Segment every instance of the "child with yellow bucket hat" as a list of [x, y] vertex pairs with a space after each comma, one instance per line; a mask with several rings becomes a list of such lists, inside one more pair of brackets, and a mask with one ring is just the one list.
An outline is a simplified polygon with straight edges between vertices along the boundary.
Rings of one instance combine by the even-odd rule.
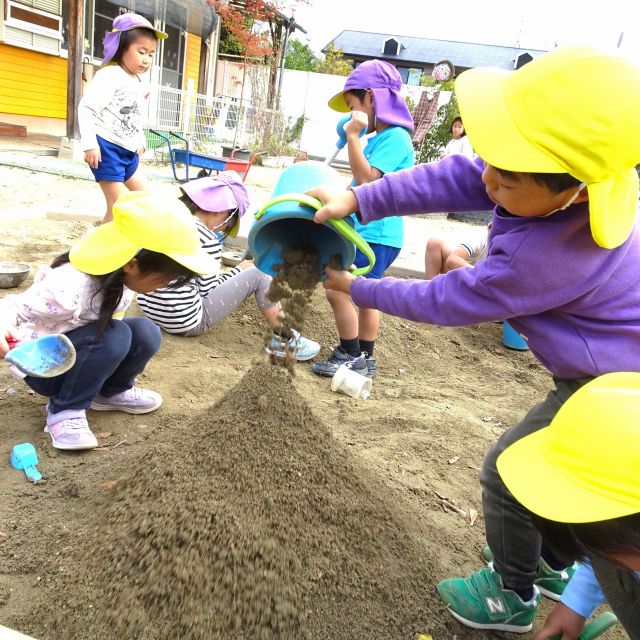
[[97, 446], [97, 441], [87, 422], [86, 410], [90, 408], [99, 411], [114, 410], [137, 414], [153, 411], [162, 404], [159, 393], [134, 386], [136, 378], [160, 347], [160, 329], [150, 320], [142, 317], [114, 319], [123, 316], [136, 293], [144, 293], [169, 284], [178, 286], [199, 274], [215, 271], [215, 261], [201, 249], [197, 230], [189, 211], [178, 201], [155, 196], [146, 192], [130, 192], [122, 195], [114, 206], [114, 220], [90, 231], [65, 253], [37, 273], [33, 284], [23, 293], [0, 300], [0, 358], [8, 352], [7, 338], [33, 339], [48, 334], [65, 333], [75, 347], [76, 363], [64, 374], [50, 378], [25, 377], [25, 382], [35, 391], [49, 398], [45, 431], [49, 433], [54, 448], [65, 450], [91, 449]]
[[[462, 73], [455, 85], [466, 132], [479, 157], [476, 161], [457, 155], [400, 172], [335, 195], [320, 187], [309, 192], [325, 204], [315, 215], [318, 222], [346, 216], [355, 210], [365, 224], [385, 212], [402, 215], [446, 211], [480, 211], [495, 206], [487, 257], [472, 269], [458, 269], [430, 280], [366, 280], [332, 269], [323, 286], [349, 294], [356, 305], [431, 324], [459, 326], [506, 320], [526, 339], [531, 351], [553, 375], [556, 388], [517, 425], [504, 433], [486, 457], [481, 475], [487, 542], [483, 557], [493, 564], [468, 578], [442, 581], [437, 590], [456, 618], [475, 628], [526, 632], [531, 628], [541, 593], [557, 600], [574, 570], [569, 558], [559, 557], [542, 544], [529, 514], [511, 496], [496, 469], [496, 459], [507, 446], [548, 424], [561, 406], [578, 389], [595, 377], [614, 371], [640, 371], [640, 233], [635, 223], [638, 200], [638, 176], [634, 167], [640, 160], [640, 68], [625, 59], [586, 47], [566, 47], [544, 55], [514, 72], [478, 68]], [[535, 464], [527, 465], [530, 483], [539, 481]]]
[[[577, 391], [560, 409], [549, 426], [523, 438], [509, 447], [498, 457], [497, 468], [506, 486], [518, 502], [535, 515], [534, 522], [550, 546], [558, 549], [561, 554], [581, 561], [587, 556], [594, 568], [587, 562], [580, 566], [563, 595], [562, 604], [557, 606], [536, 638], [577, 637], [585, 621], [605, 596], [614, 612], [632, 638], [640, 638], [640, 484], [638, 477], [640, 466], [640, 373], [610, 373], [595, 379]], [[530, 470], [533, 465], [537, 471], [536, 481], [531, 483]], [[594, 570], [604, 593], [600, 593], [593, 577]], [[578, 608], [584, 600], [590, 601], [586, 610]]]

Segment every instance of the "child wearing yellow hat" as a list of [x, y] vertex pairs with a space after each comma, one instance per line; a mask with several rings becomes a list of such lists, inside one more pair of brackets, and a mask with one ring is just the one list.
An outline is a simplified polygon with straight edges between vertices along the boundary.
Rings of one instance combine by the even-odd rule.
[[201, 249], [197, 231], [188, 210], [181, 203], [142, 192], [129, 192], [120, 197], [114, 206], [114, 220], [90, 231], [49, 267], [42, 268], [36, 275], [34, 283], [22, 294], [6, 297], [0, 303], [0, 358], [10, 350], [6, 338], [31, 339], [50, 334], [65, 333], [74, 346], [77, 354], [74, 366], [64, 374], [51, 378], [25, 377], [25, 381], [34, 391], [49, 398], [45, 431], [49, 433], [54, 448], [65, 450], [91, 449], [97, 446], [97, 441], [87, 422], [86, 410], [114, 410], [137, 414], [153, 411], [162, 404], [159, 393], [134, 386], [136, 378], [159, 348], [161, 339], [158, 327], [147, 318], [113, 319], [124, 314], [136, 294], [150, 291], [169, 284], [179, 285], [200, 274], [215, 270], [215, 261]]
[[[601, 600], [592, 577], [594, 571], [610, 606], [632, 639], [640, 637], [640, 485], [638, 478], [640, 462], [640, 373], [610, 373], [595, 379], [581, 388], [562, 406], [549, 425], [511, 445], [497, 459], [497, 469], [505, 484], [516, 500], [535, 516], [534, 521], [547, 543], [561, 554], [581, 561], [586, 557], [590, 558], [593, 569], [586, 563], [580, 567], [563, 595], [563, 604], [557, 606], [536, 638], [577, 637], [585, 621]], [[533, 465], [537, 471], [536, 482], [531, 482], [529, 470]], [[590, 602], [585, 610], [579, 596]]]
[[[489, 546], [482, 556], [492, 564], [467, 578], [442, 581], [437, 587], [452, 615], [473, 628], [526, 632], [531, 628], [541, 593], [557, 600], [574, 571], [570, 558], [560, 557], [544, 546], [528, 512], [517, 503], [496, 471], [496, 459], [507, 446], [548, 424], [565, 401], [594, 377], [614, 371], [640, 371], [640, 233], [635, 223], [638, 200], [638, 176], [634, 167], [640, 160], [640, 68], [625, 59], [586, 47], [566, 47], [547, 53], [513, 73], [488, 68], [465, 71], [455, 83], [466, 132], [479, 157], [476, 161], [457, 155], [393, 174], [335, 195], [321, 188], [310, 191], [325, 204], [315, 215], [318, 222], [356, 212], [365, 224], [385, 212], [401, 215], [446, 211], [480, 211], [495, 206], [487, 257], [472, 269], [457, 269], [431, 280], [366, 280], [342, 271], [327, 270], [326, 288], [349, 293], [356, 305], [431, 324], [459, 326], [506, 320], [521, 334], [536, 357], [554, 375], [555, 389], [517, 425], [504, 433], [486, 457], [481, 475], [486, 533]], [[525, 465], [530, 484], [540, 481], [536, 464]]]

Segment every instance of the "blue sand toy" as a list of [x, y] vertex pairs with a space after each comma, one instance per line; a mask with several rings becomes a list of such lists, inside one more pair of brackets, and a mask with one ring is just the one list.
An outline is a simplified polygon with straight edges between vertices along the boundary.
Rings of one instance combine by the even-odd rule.
[[510, 349], [524, 351], [529, 350], [528, 344], [522, 337], [507, 321], [503, 321], [503, 345]]
[[[319, 200], [303, 194], [307, 190], [321, 185], [336, 191], [344, 191], [343, 179], [339, 173], [324, 163], [313, 161], [304, 161], [293, 165], [282, 172], [269, 201], [255, 215], [256, 220], [251, 228], [248, 239], [250, 252], [257, 268], [271, 276], [277, 275], [276, 267], [284, 262], [283, 256], [287, 251], [300, 249], [307, 245], [316, 246], [322, 270], [335, 255], [339, 258], [343, 268], [348, 269], [354, 261], [356, 245], [369, 260], [369, 265], [352, 271], [353, 275], [363, 275], [371, 270], [375, 262], [375, 255], [370, 247], [355, 230], [353, 223], [349, 218], [337, 220], [331, 219], [321, 225], [314, 222], [314, 214], [322, 206]], [[321, 278], [327, 278], [323, 271]]]
[[39, 462], [34, 446], [30, 443], [22, 443], [14, 446], [11, 453], [10, 462], [14, 469], [19, 470], [23, 470], [30, 481], [35, 483], [43, 479], [36, 466]]
[[45, 336], [32, 340], [26, 340], [22, 341], [11, 338], [6, 339], [11, 350], [5, 355], [5, 360], [27, 375], [44, 378], [54, 377], [66, 372], [75, 364], [76, 352], [69, 338], [63, 334], [54, 334]]

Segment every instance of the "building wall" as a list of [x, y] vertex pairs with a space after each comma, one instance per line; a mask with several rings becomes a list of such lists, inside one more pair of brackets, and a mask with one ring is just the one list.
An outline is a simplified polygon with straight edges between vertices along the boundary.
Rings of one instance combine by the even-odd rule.
[[186, 91], [189, 80], [193, 81], [194, 92], [196, 91], [198, 86], [199, 66], [200, 62], [201, 38], [190, 33], [187, 33], [187, 37], [185, 57], [185, 65], [184, 88]]
[[67, 82], [67, 63], [66, 59], [0, 43], [0, 113], [14, 114], [64, 120], [66, 116]]

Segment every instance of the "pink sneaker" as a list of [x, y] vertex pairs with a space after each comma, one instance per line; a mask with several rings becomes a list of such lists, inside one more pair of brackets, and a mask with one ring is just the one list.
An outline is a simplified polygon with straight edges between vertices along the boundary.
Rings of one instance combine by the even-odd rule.
[[53, 447], [62, 450], [85, 450], [92, 449], [98, 446], [98, 441], [90, 429], [86, 418], [86, 414], [84, 410], [67, 410], [54, 414], [50, 413], [47, 405], [47, 423], [44, 429], [50, 435]]
[[161, 395], [153, 391], [134, 386], [130, 389], [112, 396], [108, 397], [97, 395], [91, 403], [90, 408], [99, 411], [108, 411], [112, 410], [121, 411], [133, 414], [141, 414], [150, 412], [160, 407], [163, 401]]

